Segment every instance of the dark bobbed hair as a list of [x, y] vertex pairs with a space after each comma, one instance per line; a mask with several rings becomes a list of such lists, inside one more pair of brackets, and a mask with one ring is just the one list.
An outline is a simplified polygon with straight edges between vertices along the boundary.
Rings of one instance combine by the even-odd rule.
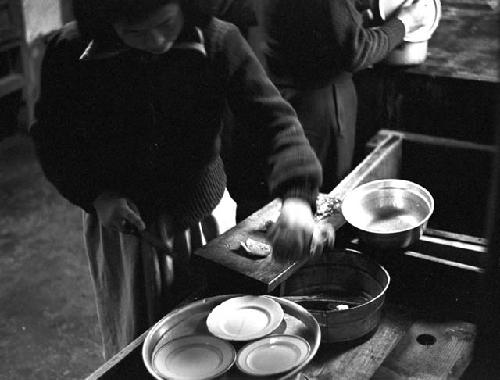
[[210, 16], [215, 16], [235, 24], [243, 31], [258, 24], [252, 0], [72, 0], [75, 19], [78, 23], [80, 32], [85, 39], [90, 40], [94, 39], [112, 42], [116, 42], [118, 38], [112, 27], [113, 23], [120, 20], [138, 20], [154, 10], [166, 4], [176, 2], [180, 4], [184, 12], [189, 13], [194, 19], [205, 20]]
[[112, 26], [113, 23], [124, 20], [129, 21], [135, 21], [139, 20], [161, 6], [171, 3], [179, 3], [183, 8], [187, 7], [191, 0], [73, 0], [73, 13], [79, 27], [80, 32], [87, 40], [98, 39], [96, 40], [115, 41], [117, 37]]

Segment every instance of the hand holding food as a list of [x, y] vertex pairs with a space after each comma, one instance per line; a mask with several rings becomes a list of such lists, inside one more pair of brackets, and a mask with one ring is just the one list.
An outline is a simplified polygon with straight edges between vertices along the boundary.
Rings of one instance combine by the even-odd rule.
[[296, 260], [305, 256], [317, 254], [322, 252], [325, 246], [333, 246], [334, 236], [333, 227], [325, 223], [317, 224], [314, 219], [312, 211], [308, 203], [300, 199], [292, 198], [284, 200], [280, 215], [276, 223], [269, 228], [268, 233], [268, 238], [273, 247], [273, 258], [280, 262]]

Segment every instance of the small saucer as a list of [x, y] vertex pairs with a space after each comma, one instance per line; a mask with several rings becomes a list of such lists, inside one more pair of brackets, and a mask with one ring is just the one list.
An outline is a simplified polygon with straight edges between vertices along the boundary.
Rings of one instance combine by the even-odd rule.
[[292, 335], [271, 335], [248, 344], [241, 349], [237, 355], [236, 364], [239, 369], [243, 372], [255, 376], [264, 376], [275, 375], [289, 371], [303, 363], [309, 355], [310, 347], [307, 341], [300, 337]]
[[209, 335], [189, 335], [169, 341], [169, 342], [155, 349], [152, 360], [153, 367], [161, 377], [171, 380], [200, 380], [211, 379], [221, 375], [230, 369], [235, 362], [236, 354], [235, 349], [230, 343]]
[[208, 330], [214, 335], [222, 339], [233, 341], [247, 341], [260, 338], [274, 331], [280, 324], [284, 317], [284, 313], [281, 307], [277, 302], [266, 296], [249, 296], [234, 297], [216, 306], [208, 316], [206, 321]]

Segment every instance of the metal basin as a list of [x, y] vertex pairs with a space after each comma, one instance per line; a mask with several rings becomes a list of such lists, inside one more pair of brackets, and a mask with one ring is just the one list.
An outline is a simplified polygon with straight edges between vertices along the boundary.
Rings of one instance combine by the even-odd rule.
[[[178, 338], [189, 335], [204, 334], [210, 334], [206, 322], [208, 316], [216, 306], [233, 297], [241, 296], [243, 294], [231, 294], [205, 298], [178, 308], [169, 313], [159, 321], [148, 331], [142, 347], [142, 356], [143, 362], [151, 376], [158, 380], [167, 380], [158, 373], [153, 363], [153, 357], [155, 348]], [[308, 356], [302, 363], [289, 371], [273, 378], [277, 380], [286, 380], [295, 379], [297, 374], [313, 359], [320, 345], [321, 339], [321, 330], [313, 315], [301, 306], [286, 299], [268, 296], [281, 305], [285, 316], [281, 324], [273, 333], [292, 335], [305, 339], [309, 345], [310, 349]], [[246, 374], [233, 367], [219, 378], [228, 380], [252, 380], [258, 377]], [[242, 346], [233, 342], [235, 350], [240, 350]], [[181, 379], [187, 380], [186, 376]]]
[[284, 289], [285, 297], [299, 304], [309, 311], [317, 320], [321, 330], [321, 340], [325, 343], [348, 342], [362, 337], [375, 330], [379, 323], [381, 310], [390, 281], [390, 277], [387, 271], [375, 261], [368, 256], [353, 250], [334, 250], [312, 259], [302, 268], [285, 282]]
[[371, 181], [358, 187], [346, 195], [342, 203], [342, 213], [347, 222], [358, 229], [360, 239], [368, 245], [378, 248], [387, 249], [406, 248], [414, 242], [419, 240], [434, 209], [434, 200], [430, 193], [423, 187], [410, 181], [393, 179]]

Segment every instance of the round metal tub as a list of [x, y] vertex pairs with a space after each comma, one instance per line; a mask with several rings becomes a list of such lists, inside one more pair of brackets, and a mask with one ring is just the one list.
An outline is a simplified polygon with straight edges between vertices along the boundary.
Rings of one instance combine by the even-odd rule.
[[383, 249], [391, 249], [406, 248], [420, 238], [434, 209], [434, 200], [430, 193], [423, 187], [410, 181], [395, 179], [384, 179], [369, 182], [358, 187], [347, 194], [342, 203], [342, 213], [347, 222], [358, 229], [360, 239], [368, 245]]
[[334, 250], [312, 259], [301, 269], [287, 280], [284, 286], [285, 297], [299, 304], [309, 311], [317, 320], [321, 330], [321, 338], [324, 343], [345, 342], [361, 338], [376, 329], [379, 323], [381, 310], [390, 281], [390, 277], [387, 271], [370, 257], [354, 250]]
[[[231, 295], [223, 295], [206, 298], [181, 307], [172, 311], [155, 324], [148, 332], [142, 347], [142, 358], [145, 366], [152, 377], [158, 380], [164, 380], [153, 365], [153, 354], [156, 347], [183, 336], [198, 334], [210, 334], [206, 325], [206, 318], [216, 306], [233, 297], [241, 296], [241, 294], [233, 294]], [[306, 340], [310, 347], [308, 357], [298, 366], [285, 373], [272, 378], [276, 380], [292, 380], [314, 357], [320, 345], [321, 339], [321, 330], [313, 315], [301, 306], [289, 300], [271, 296], [267, 296], [279, 303], [284, 312], [284, 318], [281, 324], [273, 333], [299, 336]], [[244, 374], [234, 365], [221, 377], [228, 380], [236, 380], [255, 379], [255, 376]], [[230, 342], [235, 344], [235, 351], [241, 350], [241, 343]]]

